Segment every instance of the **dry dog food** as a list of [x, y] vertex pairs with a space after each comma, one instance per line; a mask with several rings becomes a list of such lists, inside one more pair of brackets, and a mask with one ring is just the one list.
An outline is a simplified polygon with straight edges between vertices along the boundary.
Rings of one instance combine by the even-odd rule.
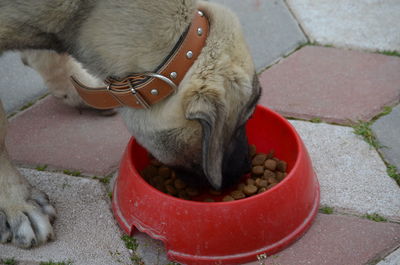
[[155, 159], [151, 157], [150, 164], [142, 172], [142, 176], [150, 185], [163, 192], [176, 197], [188, 200], [198, 200], [206, 202], [224, 201], [225, 202], [237, 200], [252, 196], [266, 191], [276, 185], [286, 177], [287, 163], [275, 157], [273, 150], [267, 154], [263, 153], [257, 153], [255, 145], [250, 145], [249, 150], [252, 167], [251, 172], [244, 177], [242, 182], [237, 185], [234, 189], [223, 191], [219, 191], [211, 189], [205, 190], [200, 190], [189, 186], [182, 180], [176, 176], [175, 172]]

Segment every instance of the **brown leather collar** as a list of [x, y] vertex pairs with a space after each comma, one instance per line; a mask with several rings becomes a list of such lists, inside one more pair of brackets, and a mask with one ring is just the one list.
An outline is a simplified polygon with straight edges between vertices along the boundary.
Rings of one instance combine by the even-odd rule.
[[115, 78], [109, 77], [105, 80], [106, 87], [91, 88], [84, 85], [71, 75], [72, 83], [80, 95], [87, 104], [95, 108], [102, 109], [108, 109], [123, 106], [127, 106], [135, 108], [148, 108], [164, 99], [176, 90], [186, 73], [191, 67], [205, 45], [209, 30], [209, 25], [207, 19], [202, 11], [197, 11], [184, 37], [180, 41], [175, 48], [155, 73], [149, 72], [132, 74], [121, 80]]

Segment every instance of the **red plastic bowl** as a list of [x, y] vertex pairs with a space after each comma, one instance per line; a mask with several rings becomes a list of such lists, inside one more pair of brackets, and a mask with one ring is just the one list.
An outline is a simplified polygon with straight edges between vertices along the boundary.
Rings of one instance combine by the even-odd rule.
[[248, 121], [247, 130], [249, 142], [256, 145], [259, 152], [268, 152], [273, 149], [277, 158], [287, 161], [288, 167], [288, 175], [284, 180], [270, 190], [255, 196], [232, 202], [198, 202], [179, 199], [160, 192], [143, 180], [139, 174], [149, 163], [146, 151], [132, 138], [128, 145], [121, 163], [119, 175], [114, 188], [113, 201], [113, 211], [118, 222], [125, 232], [132, 235], [136, 228], [154, 238], [164, 242], [169, 259], [186, 264], [239, 264], [256, 260], [258, 255], [264, 253], [270, 255], [283, 249], [300, 237], [310, 226], [318, 210], [319, 202], [319, 185], [308, 154], [304, 145], [293, 127], [283, 117], [264, 107], [258, 106], [252, 118]]

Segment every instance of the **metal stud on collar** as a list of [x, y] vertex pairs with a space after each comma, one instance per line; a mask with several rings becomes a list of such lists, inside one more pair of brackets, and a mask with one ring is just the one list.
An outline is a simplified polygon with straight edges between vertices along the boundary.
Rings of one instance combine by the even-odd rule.
[[197, 35], [200, 36], [203, 34], [203, 30], [200, 26], [197, 30]]
[[153, 89], [149, 92], [153, 95], [158, 95], [158, 93], [159, 93], [157, 89]]
[[177, 73], [175, 72], [171, 72], [170, 75], [171, 80], [172, 79], [176, 79], [177, 77]]
[[197, 11], [197, 12], [202, 18], [204, 15], [205, 14], [201, 11]]
[[193, 52], [192, 51], [188, 51], [186, 54], [186, 56], [189, 60], [190, 59], [193, 57]]

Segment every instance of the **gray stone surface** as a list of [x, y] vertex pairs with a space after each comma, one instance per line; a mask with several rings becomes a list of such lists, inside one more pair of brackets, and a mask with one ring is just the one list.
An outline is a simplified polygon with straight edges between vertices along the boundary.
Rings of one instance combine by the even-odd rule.
[[341, 0], [334, 1], [328, 0], [287, 0], [288, 4], [302, 26], [311, 41], [315, 41], [322, 44], [332, 44], [338, 47], [359, 48], [373, 50], [381, 50], [400, 51], [400, 27], [396, 26], [400, 24], [400, 1], [396, 0], [373, 0], [363, 1], [359, 0], [355, 1]]
[[387, 175], [385, 165], [374, 148], [372, 148], [358, 136], [354, 134], [352, 128], [325, 124], [322, 123], [318, 124], [300, 121], [290, 121], [294, 126], [303, 140], [310, 154], [317, 175], [321, 186], [321, 205], [326, 205], [337, 208], [342, 211], [363, 215], [367, 213], [377, 213], [396, 221], [400, 221], [400, 189], [394, 180]]
[[26, 103], [35, 99], [44, 94], [47, 90], [40, 75], [30, 68], [23, 65], [17, 52], [7, 52], [0, 56], [0, 98], [7, 113], [9, 113], [17, 110]]
[[26, 169], [20, 169], [21, 173], [28, 177], [29, 181], [35, 186], [46, 192], [57, 209], [58, 214], [55, 225], [56, 240], [46, 245], [29, 250], [25, 250], [19, 249], [10, 245], [0, 245], [0, 258], [14, 258], [18, 261], [29, 262], [24, 264], [28, 264], [51, 261], [59, 262], [71, 260], [74, 265], [101, 265], [124, 264], [131, 264], [130, 255], [121, 239], [121, 232], [113, 218], [110, 208], [110, 202], [106, 195], [105, 188], [97, 181], [83, 178], [67, 176], [62, 174], [43, 172]]
[[393, 109], [391, 113], [378, 119], [371, 127], [381, 145], [385, 146], [379, 150], [383, 153], [385, 158], [389, 163], [395, 165], [400, 171], [400, 105], [399, 105]]
[[165, 247], [163, 243], [159, 240], [152, 239], [151, 237], [144, 233], [136, 232], [134, 235], [139, 245], [136, 251], [137, 255], [142, 258], [142, 259], [146, 265], [165, 265], [172, 262], [168, 260]]
[[242, 24], [244, 33], [249, 46], [252, 53], [255, 64], [258, 71], [270, 65], [284, 55], [288, 54], [295, 49], [302, 43], [307, 41], [298, 24], [291, 14], [287, 7], [282, 0], [249, 0], [245, 1], [231, 0], [213, 0], [209, 1], [222, 4], [233, 10], [239, 17]]
[[400, 248], [398, 248], [398, 249], [385, 258], [376, 265], [399, 265], [400, 263]]

